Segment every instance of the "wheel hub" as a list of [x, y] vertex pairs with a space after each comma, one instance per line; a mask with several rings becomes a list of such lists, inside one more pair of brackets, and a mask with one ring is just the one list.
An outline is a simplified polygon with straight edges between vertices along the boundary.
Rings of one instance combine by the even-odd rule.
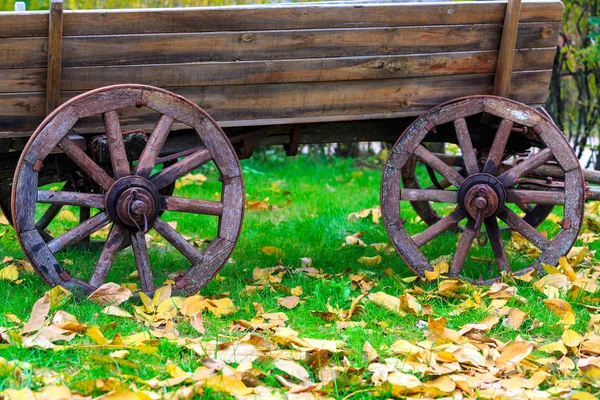
[[506, 198], [506, 193], [505, 189], [498, 179], [488, 174], [480, 173], [468, 177], [461, 185], [458, 192], [458, 203], [462, 210], [474, 220], [479, 218], [484, 219], [498, 215], [503, 208]]
[[117, 180], [107, 193], [105, 206], [110, 219], [114, 222], [124, 226], [131, 230], [147, 231], [154, 223], [159, 213], [159, 193], [155, 186], [147, 180], [138, 176], [128, 176]]

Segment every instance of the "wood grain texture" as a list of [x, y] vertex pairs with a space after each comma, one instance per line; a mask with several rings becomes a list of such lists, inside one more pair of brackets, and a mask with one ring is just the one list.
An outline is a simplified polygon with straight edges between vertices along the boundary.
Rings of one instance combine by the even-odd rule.
[[[341, 29], [282, 30], [266, 31], [186, 33], [135, 35], [77, 36], [63, 38], [63, 66], [120, 65], [222, 61], [271, 60], [294, 58], [309, 58], [404, 54], [485, 50], [495, 50], [499, 48], [502, 27], [498, 24], [454, 25]], [[47, 61], [47, 38], [8, 38], [0, 41], [0, 54], [7, 55], [0, 59], [0, 68], [28, 68], [45, 66]], [[516, 48], [534, 48], [555, 46], [561, 24], [557, 22], [520, 23]]]
[[47, 60], [47, 82], [46, 115], [59, 106], [61, 98], [61, 78], [62, 56], [63, 28], [63, 17], [64, 5], [63, 0], [51, 0], [50, 4], [49, 19], [48, 49]]
[[514, 52], [516, 44], [521, 5], [521, 0], [508, 0], [505, 15], [496, 71], [496, 74], [493, 89], [493, 94], [497, 96], [507, 97], [510, 89], [511, 76], [513, 69]]
[[[441, 77], [328, 82], [250, 85], [210, 86], [194, 88], [174, 88], [173, 91], [187, 98], [207, 111], [222, 126], [268, 125], [282, 123], [383, 118], [402, 116], [414, 116], [452, 98], [470, 95], [491, 94], [493, 74], [479, 74]], [[43, 116], [43, 103], [45, 98], [43, 93], [0, 94], [0, 131], [12, 132], [33, 130], [40, 122]], [[529, 104], [542, 104], [545, 100], [551, 71], [532, 71], [513, 74], [511, 98]], [[130, 127], [150, 129], [157, 119], [146, 109], [128, 108], [122, 111], [121, 118], [122, 129], [126, 131]], [[97, 132], [103, 130], [102, 119], [79, 121], [74, 133]], [[73, 96], [77, 92], [65, 92], [64, 96]]]
[[[395, 56], [370, 56], [298, 59], [265, 61], [209, 62], [173, 64], [152, 64], [100, 67], [65, 67], [62, 71], [62, 91], [82, 91], [115, 84], [138, 83], [161, 87], [179, 87], [304, 82], [319, 82], [343, 80], [361, 80], [487, 73], [493, 73], [496, 69], [497, 51], [493, 50], [447, 53], [415, 54]], [[46, 68], [24, 68], [0, 70], [0, 93], [46, 91]], [[551, 68], [556, 50], [555, 46], [547, 48], [516, 50], [514, 58], [514, 71], [540, 70]]]
[[[65, 16], [65, 36], [92, 35], [217, 31], [261, 30], [270, 29], [304, 29], [366, 27], [478, 23], [502, 23], [507, 3], [500, 1], [481, 2], [391, 3], [375, 4], [301, 4], [268, 6], [264, 5], [249, 6], [159, 9], [66, 11]], [[48, 32], [48, 13], [43, 11], [18, 14], [4, 12], [0, 13], [0, 37], [31, 36], [46, 37]], [[564, 9], [560, 1], [523, 2], [521, 18], [524, 22], [541, 21], [561, 21]]]

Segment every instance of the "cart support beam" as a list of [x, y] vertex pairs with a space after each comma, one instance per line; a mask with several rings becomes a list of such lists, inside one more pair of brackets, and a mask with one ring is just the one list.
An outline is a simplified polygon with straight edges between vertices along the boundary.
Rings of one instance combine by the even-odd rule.
[[494, 84], [492, 94], [497, 96], [508, 97], [510, 89], [510, 82], [512, 74], [515, 49], [519, 23], [521, 4], [521, 0], [508, 0], [505, 15], [501, 40], [498, 56]]
[[63, 21], [63, 17], [64, 5], [63, 0], [51, 0], [49, 14], [48, 58], [47, 79], [46, 112], [47, 115], [60, 105], [61, 101], [61, 75], [62, 53]]

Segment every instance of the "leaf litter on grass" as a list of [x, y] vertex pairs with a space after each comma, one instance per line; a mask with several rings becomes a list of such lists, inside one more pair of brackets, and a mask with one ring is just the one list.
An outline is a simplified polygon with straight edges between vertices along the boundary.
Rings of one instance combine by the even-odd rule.
[[[303, 258], [298, 269], [282, 266], [254, 269], [242, 295], [234, 302], [228, 293], [208, 297], [197, 295], [186, 298], [174, 296], [169, 285], [157, 290], [152, 298], [137, 292], [137, 299], [127, 287], [108, 282], [88, 298], [102, 307], [101, 313], [114, 321], [106, 326], [83, 322], [63, 309], [74, 298], [60, 286], [49, 291], [34, 304], [28, 319], [5, 313], [9, 327], [0, 327], [0, 346], [7, 348], [32, 348], [51, 353], [104, 350], [108, 353], [82, 357], [81, 370], [92, 364], [105, 363], [111, 375], [78, 381], [71, 371], [52, 370], [15, 359], [0, 358], [0, 370], [7, 379], [0, 394], [12, 399], [86, 398], [185, 399], [217, 393], [239, 398], [302, 399], [333, 398], [361, 394], [380, 397], [501, 399], [506, 398], [546, 399], [551, 398], [593, 399], [600, 388], [600, 313], [598, 289], [600, 266], [584, 243], [594, 239], [599, 226], [587, 213], [598, 213], [598, 207], [587, 207], [586, 216], [591, 222], [583, 232], [582, 245], [554, 266], [545, 266], [546, 276], [505, 277], [503, 281], [484, 288], [446, 277], [448, 260], [441, 260], [425, 280], [402, 278], [386, 267], [381, 275], [355, 269], [334, 275], [313, 266], [312, 258]], [[328, 283], [344, 281], [350, 289], [349, 308], [324, 303], [323, 308], [309, 311], [324, 324], [333, 324], [338, 333], [329, 337], [304, 334], [307, 327], [297, 323], [294, 315], [314, 296], [297, 284], [300, 278]], [[196, 367], [172, 357], [161, 358], [161, 364], [151, 366], [156, 375], [150, 378], [129, 374], [114, 368], [140, 367], [135, 354], [159, 354], [165, 343], [197, 359]], [[343, 333], [347, 329], [367, 329], [375, 325], [393, 341], [375, 347], [365, 338], [358, 349], [351, 348]], [[258, 293], [276, 293], [275, 310], [267, 311], [254, 295]], [[413, 336], [388, 324], [385, 320], [398, 317], [415, 326]], [[217, 338], [206, 335], [206, 324], [216, 318], [227, 322]], [[263, 246], [261, 252], [283, 258], [283, 250]], [[250, 307], [254, 316], [246, 320], [239, 317], [238, 310]], [[346, 245], [362, 247], [360, 234], [346, 240]], [[22, 381], [25, 367], [34, 370], [28, 382]], [[120, 322], [138, 326], [119, 333]], [[396, 287], [382, 285], [384, 277], [398, 283]], [[357, 351], [364, 357], [362, 362], [348, 356]], [[531, 250], [523, 246], [517, 250], [527, 254]], [[375, 264], [363, 263], [364, 267], [377, 268]], [[15, 273], [7, 270], [6, 275], [13, 279]], [[379, 321], [372, 320], [376, 309]], [[513, 237], [518, 247], [524, 244]]]

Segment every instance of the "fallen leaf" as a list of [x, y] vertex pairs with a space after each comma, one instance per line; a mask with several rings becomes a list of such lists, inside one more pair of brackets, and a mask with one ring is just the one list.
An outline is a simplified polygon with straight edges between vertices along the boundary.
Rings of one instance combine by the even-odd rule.
[[23, 328], [22, 333], [25, 334], [35, 332], [41, 328], [45, 321], [48, 315], [50, 307], [50, 301], [49, 294], [46, 292], [43, 297], [39, 299], [35, 302], [30, 315], [29, 319]]
[[358, 263], [362, 264], [366, 266], [374, 266], [380, 264], [382, 261], [382, 257], [379, 255], [375, 255], [377, 256], [369, 257], [363, 256], [358, 259]]
[[272, 255], [280, 258], [285, 257], [285, 253], [280, 249], [276, 247], [270, 246], [264, 246], [260, 248], [261, 252], [267, 255]]
[[4, 268], [0, 269], [0, 280], [16, 281], [18, 278], [18, 270], [16, 266], [15, 265], [11, 265]]
[[281, 298], [277, 298], [277, 304], [284, 307], [288, 309], [292, 309], [296, 307], [299, 303], [300, 300], [298, 296], [287, 296], [289, 297]]
[[202, 318], [202, 314], [200, 311], [195, 313], [190, 316], [190, 323], [193, 328], [199, 333], [203, 336], [205, 334], [205, 330], [203, 324]]
[[279, 369], [283, 371], [289, 375], [297, 379], [302, 381], [306, 381], [310, 379], [310, 376], [307, 370], [294, 361], [284, 360], [277, 360], [274, 365]]
[[117, 306], [129, 299], [132, 295], [132, 292], [128, 289], [124, 287], [120, 286], [115, 283], [110, 282], [104, 284], [94, 291], [88, 298], [91, 301], [97, 304], [102, 305], [112, 305]]

